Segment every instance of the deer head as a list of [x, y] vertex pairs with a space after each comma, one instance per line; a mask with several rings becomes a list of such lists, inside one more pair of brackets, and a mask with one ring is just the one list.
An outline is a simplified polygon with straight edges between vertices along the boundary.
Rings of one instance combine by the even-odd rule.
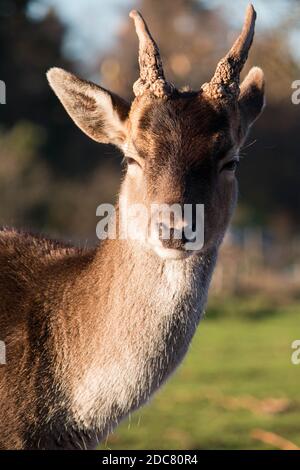
[[[253, 6], [249, 4], [241, 34], [225, 57], [220, 61], [210, 82], [205, 84], [197, 91], [180, 91], [165, 79], [159, 51], [140, 13], [133, 11], [129, 14], [134, 21], [139, 41], [139, 54], [140, 76], [133, 86], [135, 98], [131, 105], [115, 94], [97, 85], [80, 79], [61, 69], [53, 68], [47, 73], [50, 84], [74, 122], [90, 137], [98, 142], [114, 144], [123, 150], [127, 164], [121, 194], [129, 204], [143, 203], [148, 208], [152, 203], [171, 205], [204, 204], [205, 218], [205, 242], [200, 251], [204, 251], [212, 245], [216, 246], [221, 242], [236, 202], [237, 190], [235, 171], [239, 158], [239, 149], [246, 137], [248, 129], [260, 114], [264, 104], [264, 79], [262, 70], [256, 67], [252, 68], [240, 86], [240, 73], [245, 63], [253, 39], [256, 14]], [[184, 235], [180, 239], [171, 236], [167, 241], [161, 234], [161, 224], [156, 224], [157, 237], [150, 236], [142, 242], [163, 258], [183, 258], [192, 253], [186, 249], [187, 240]], [[182, 232], [187, 223], [183, 215], [179, 228]], [[178, 226], [170, 219], [170, 230], [178, 230]]]

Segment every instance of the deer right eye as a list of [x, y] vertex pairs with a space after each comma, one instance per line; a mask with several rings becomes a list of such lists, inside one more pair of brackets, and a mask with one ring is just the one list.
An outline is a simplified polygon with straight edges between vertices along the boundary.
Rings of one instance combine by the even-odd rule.
[[136, 164], [137, 165], [140, 167], [140, 164], [134, 159], [130, 157], [126, 157], [127, 164], [130, 165]]

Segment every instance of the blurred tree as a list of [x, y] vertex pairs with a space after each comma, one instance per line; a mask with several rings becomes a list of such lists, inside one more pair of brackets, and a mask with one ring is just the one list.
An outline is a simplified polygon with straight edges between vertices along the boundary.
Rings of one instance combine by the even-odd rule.
[[33, 213], [44, 207], [46, 203], [45, 197], [49, 188], [49, 173], [43, 161], [37, 159], [38, 150], [45, 137], [42, 128], [36, 126], [29, 122], [24, 122], [20, 121], [8, 131], [0, 133], [1, 152], [0, 165], [0, 189], [1, 199], [0, 208], [2, 221], [6, 225], [22, 224], [26, 226]]
[[[62, 44], [65, 28], [52, 9], [43, 19], [35, 20], [27, 15], [29, 0], [0, 0], [0, 78], [5, 81], [7, 89], [7, 104], [0, 107], [0, 125], [2, 129], [0, 137], [0, 224], [12, 224], [41, 230], [71, 234], [76, 226], [75, 233], [82, 236], [95, 232], [96, 219], [95, 214], [97, 205], [102, 201], [112, 200], [120, 171], [116, 159], [112, 159], [112, 167], [109, 171], [109, 175], [116, 175], [111, 179], [112, 191], [106, 184], [105, 189], [93, 184], [88, 199], [93, 201], [90, 214], [81, 218], [80, 227], [76, 218], [79, 211], [82, 215], [86, 209], [85, 201], [87, 197], [85, 189], [94, 179], [93, 172], [99, 173], [98, 167], [103, 161], [106, 166], [106, 155], [117, 153], [87, 139], [67, 117], [65, 112], [47, 83], [45, 73], [52, 66], [59, 66], [71, 71], [76, 69], [76, 65], [62, 56]], [[66, 198], [66, 212], [62, 210]]]

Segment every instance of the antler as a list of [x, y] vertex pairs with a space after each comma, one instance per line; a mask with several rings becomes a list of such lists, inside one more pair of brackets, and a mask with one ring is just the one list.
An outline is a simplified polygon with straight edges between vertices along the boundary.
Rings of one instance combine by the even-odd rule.
[[218, 64], [214, 75], [209, 83], [205, 83], [201, 88], [206, 95], [212, 98], [231, 100], [236, 100], [239, 94], [240, 73], [247, 59], [254, 35], [254, 30], [256, 17], [256, 13], [252, 4], [249, 4], [247, 8], [243, 28], [241, 33], [228, 53]]
[[169, 96], [174, 90], [174, 86], [166, 81], [164, 75], [162, 63], [158, 47], [151, 35], [145, 22], [141, 14], [135, 10], [132, 10], [129, 16], [134, 20], [136, 31], [139, 41], [139, 55], [140, 77], [133, 85], [133, 89], [135, 96], [140, 96], [147, 92], [149, 92], [155, 96], [161, 98], [165, 96]]

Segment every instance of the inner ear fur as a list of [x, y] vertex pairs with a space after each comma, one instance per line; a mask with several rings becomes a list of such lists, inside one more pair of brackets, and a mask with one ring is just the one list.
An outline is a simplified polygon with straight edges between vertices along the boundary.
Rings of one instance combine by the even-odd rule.
[[258, 67], [253, 67], [243, 81], [240, 86], [240, 93], [238, 103], [240, 110], [242, 122], [245, 132], [255, 121], [261, 113], [265, 105], [265, 95], [264, 91], [265, 87], [265, 83], [263, 71]]
[[68, 72], [59, 68], [53, 68], [48, 71], [47, 76], [50, 85], [70, 116], [79, 128], [91, 138], [97, 142], [114, 144], [121, 147], [126, 137], [127, 128], [126, 123], [130, 108], [129, 104], [117, 95], [89, 81], [83, 80]]

